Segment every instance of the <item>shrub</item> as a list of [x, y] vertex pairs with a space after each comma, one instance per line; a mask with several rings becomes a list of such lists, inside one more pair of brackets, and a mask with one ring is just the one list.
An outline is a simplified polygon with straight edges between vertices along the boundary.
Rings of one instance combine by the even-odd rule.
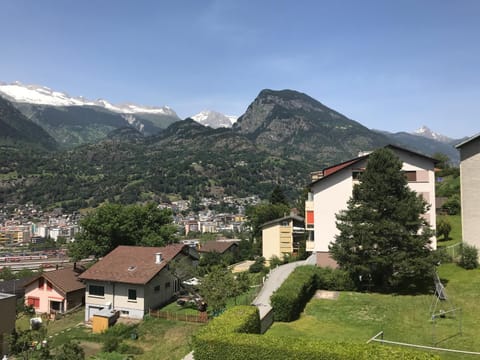
[[271, 297], [271, 302], [274, 313], [274, 319], [277, 321], [292, 321], [298, 318], [300, 314], [317, 289], [317, 278], [315, 266], [300, 266], [295, 269], [277, 291], [275, 291]]
[[339, 269], [333, 269], [329, 267], [324, 268], [319, 266], [316, 270], [317, 276], [317, 288], [319, 289], [339, 291], [350, 291], [355, 289], [355, 285], [347, 272], [343, 270]]
[[126, 354], [139, 355], [143, 353], [143, 352], [142, 348], [122, 342], [118, 347], [118, 352], [122, 354]]
[[117, 337], [109, 336], [105, 338], [102, 349], [103, 352], [116, 352], [119, 347], [120, 343], [121, 339], [120, 341]]
[[456, 215], [460, 213], [461, 211], [461, 206], [460, 199], [458, 195], [455, 195], [451, 197], [442, 205], [442, 210], [446, 211], [449, 215]]
[[462, 254], [459, 263], [460, 266], [468, 270], [477, 268], [479, 266], [478, 259], [478, 250], [475, 246], [471, 246], [466, 244], [463, 244], [462, 250]]
[[263, 271], [264, 269], [265, 271], [265, 264], [264, 266], [265, 259], [262, 257], [258, 257], [254, 260], [256, 261], [249, 267], [249, 272], [252, 273], [258, 273]]
[[437, 221], [436, 228], [437, 236], [443, 238], [443, 240], [447, 240], [449, 239], [449, 235], [452, 229], [452, 227], [450, 223], [447, 219], [443, 218], [441, 218], [441, 219]]
[[128, 339], [131, 335], [131, 333], [135, 331], [137, 326], [133, 325], [129, 325], [118, 323], [111, 327], [110, 327], [105, 331], [104, 335], [108, 337], [115, 337], [121, 339]]

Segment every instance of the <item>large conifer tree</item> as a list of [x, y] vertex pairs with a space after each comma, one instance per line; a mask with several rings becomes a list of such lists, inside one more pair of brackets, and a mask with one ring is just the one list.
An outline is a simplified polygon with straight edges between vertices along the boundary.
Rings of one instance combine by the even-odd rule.
[[341, 231], [330, 248], [332, 256], [343, 269], [347, 270], [359, 288], [371, 287], [375, 291], [417, 291], [430, 284], [436, 261], [435, 253], [430, 250], [430, 239], [433, 233], [429, 225], [422, 216], [428, 209], [427, 205], [420, 195], [410, 189], [402, 169], [402, 161], [389, 149], [383, 148], [374, 152], [369, 156], [366, 168], [359, 184], [354, 185], [352, 196], [348, 202], [348, 208], [337, 215], [337, 228]]

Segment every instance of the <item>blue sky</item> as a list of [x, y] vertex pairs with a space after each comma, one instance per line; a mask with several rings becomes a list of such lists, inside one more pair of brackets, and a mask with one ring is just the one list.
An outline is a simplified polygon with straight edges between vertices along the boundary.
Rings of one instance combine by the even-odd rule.
[[303, 92], [368, 127], [390, 131], [411, 131], [424, 124], [436, 131], [455, 138], [477, 134], [480, 129], [480, 0], [426, 0], [330, 1], [236, 0], [146, 1], [2, 0], [0, 4], [0, 81], [44, 85], [56, 90], [91, 99], [104, 98], [113, 103], [130, 102], [146, 105], [170, 105], [183, 119], [204, 109], [212, 109], [231, 115], [241, 115], [262, 89], [293, 89]]

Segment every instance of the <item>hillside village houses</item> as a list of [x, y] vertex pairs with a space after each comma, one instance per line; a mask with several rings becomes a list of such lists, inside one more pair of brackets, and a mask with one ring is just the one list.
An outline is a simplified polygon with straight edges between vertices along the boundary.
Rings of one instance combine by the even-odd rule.
[[[352, 194], [353, 185], [358, 182], [361, 174], [365, 169], [369, 153], [360, 155], [356, 158], [326, 168], [321, 172], [316, 172], [310, 187], [310, 193], [305, 205], [306, 215], [305, 223], [308, 236], [306, 251], [316, 253], [317, 266], [330, 266], [335, 267], [336, 263], [331, 259], [328, 246], [335, 238], [338, 233], [335, 214], [347, 208], [347, 202]], [[435, 196], [435, 177], [434, 173], [436, 160], [427, 156], [398, 147], [391, 145], [387, 146], [398, 156], [403, 163], [402, 169], [407, 177], [409, 187], [423, 196], [424, 200], [430, 205], [430, 209], [425, 215], [426, 219], [432, 228], [436, 229]], [[432, 237], [431, 247], [436, 250], [436, 238]]]
[[480, 249], [480, 159], [480, 133], [455, 146], [460, 150], [460, 171], [461, 193], [461, 210], [462, 228], [463, 242]]
[[[41, 242], [46, 238], [50, 238], [56, 241], [61, 237], [67, 241], [73, 241], [80, 230], [80, 213], [63, 214], [61, 209], [56, 209], [51, 212], [44, 212], [31, 205], [17, 205], [13, 211], [8, 211], [4, 208], [0, 209], [0, 247], [7, 244], [15, 246]], [[174, 213], [174, 223], [179, 226], [180, 231], [186, 234], [190, 232], [211, 233], [226, 231], [236, 232], [244, 230], [245, 217], [244, 213], [245, 205], [256, 204], [260, 199], [256, 196], [241, 198], [235, 198], [227, 196], [220, 200], [202, 199], [206, 204], [217, 205], [222, 202], [237, 208], [239, 212], [233, 213], [217, 213], [212, 210], [207, 210], [196, 213], [191, 212], [187, 215], [182, 215], [190, 208], [190, 202], [186, 200], [180, 200], [167, 204], [163, 203], [158, 205], [159, 208], [170, 208]], [[11, 203], [7, 207], [14, 207]]]

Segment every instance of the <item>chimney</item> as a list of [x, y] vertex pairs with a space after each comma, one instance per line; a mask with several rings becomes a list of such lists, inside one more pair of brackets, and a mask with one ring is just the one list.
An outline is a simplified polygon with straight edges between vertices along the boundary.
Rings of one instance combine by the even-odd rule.
[[155, 262], [156, 264], [160, 264], [161, 263], [163, 259], [162, 258], [162, 253], [158, 252], [159, 253], [155, 253]]

